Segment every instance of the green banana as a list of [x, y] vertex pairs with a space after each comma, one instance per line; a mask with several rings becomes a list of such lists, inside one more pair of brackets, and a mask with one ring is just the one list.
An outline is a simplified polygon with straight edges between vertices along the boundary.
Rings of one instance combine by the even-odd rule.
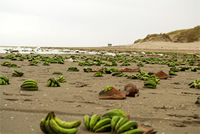
[[49, 88], [51, 85], [52, 81], [50, 80], [48, 80], [47, 85]]
[[54, 88], [55, 84], [52, 80], [51, 85], [52, 88], [53, 86]]
[[143, 134], [143, 131], [139, 129], [131, 129], [133, 130], [129, 130], [125, 132], [121, 133], [122, 134]]
[[75, 121], [71, 122], [69, 122], [63, 121], [58, 118], [55, 116], [54, 119], [59, 126], [63, 128], [76, 128], [80, 126], [81, 122], [80, 120]]
[[105, 118], [107, 119], [103, 119], [97, 122], [95, 126], [93, 128], [93, 132], [95, 132], [95, 131], [103, 126], [104, 126], [111, 123], [111, 119], [109, 118]]
[[92, 131], [94, 126], [95, 126], [97, 122], [101, 119], [100, 115], [96, 114], [92, 116], [90, 122], [90, 131]]
[[85, 115], [83, 121], [84, 124], [88, 131], [89, 129], [90, 131], [90, 121], [91, 119], [89, 115]]
[[2, 85], [5, 85], [6, 81], [5, 83], [5, 80], [2, 80]]
[[119, 109], [113, 109], [111, 110], [110, 110], [103, 115], [102, 117], [103, 119], [106, 118], [112, 118], [114, 116], [119, 116], [120, 118], [125, 117], [128, 115], [123, 111]]
[[119, 116], [113, 116], [112, 120], [111, 121], [111, 134], [115, 131], [115, 127], [120, 118]]
[[129, 121], [129, 119], [125, 117], [121, 118], [120, 118], [115, 127], [115, 134], [119, 128], [124, 124]]
[[41, 120], [40, 125], [40, 129], [41, 129], [43, 133], [47, 134], [48, 132], [45, 127], [45, 123], [47, 119], [48, 115], [46, 117]]
[[135, 122], [133, 121], [129, 121], [127, 122], [118, 128], [120, 129], [117, 130], [117, 134], [119, 133], [119, 134], [126, 131], [130, 130], [131, 128], [136, 129], [138, 126], [139, 125]]
[[26, 80], [24, 83], [28, 82], [32, 82], [37, 84], [38, 83], [34, 80], [30, 79]]
[[55, 131], [56, 134], [74, 134], [79, 130], [76, 128], [68, 128], [68, 129], [60, 127], [56, 122], [54, 119], [54, 113], [52, 112], [50, 117], [50, 121], [49, 124], [53, 131]]
[[53, 113], [48, 113], [47, 118], [44, 125], [45, 126], [45, 130], [49, 133], [47, 134], [55, 134], [55, 133], [51, 127], [50, 126], [50, 122], [51, 114]]
[[5, 80], [0, 79], [0, 85], [3, 85], [3, 81]]
[[108, 125], [105, 125], [95, 131], [95, 133], [100, 132], [106, 132], [111, 130], [111, 124], [106, 124]]
[[60, 83], [55, 79], [54, 78], [55, 82], [55, 86], [56, 84], [59, 88], [60, 87]]

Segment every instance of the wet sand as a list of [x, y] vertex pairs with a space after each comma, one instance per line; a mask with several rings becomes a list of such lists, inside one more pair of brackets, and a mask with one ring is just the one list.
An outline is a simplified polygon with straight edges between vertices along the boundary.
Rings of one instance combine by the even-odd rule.
[[[83, 120], [83, 116], [87, 114], [89, 115], [98, 114], [102, 115], [107, 111], [111, 109], [120, 109], [131, 115], [131, 119], [145, 126], [153, 127], [160, 134], [196, 134], [200, 132], [200, 107], [194, 103], [200, 94], [199, 89], [195, 89], [189, 88], [188, 83], [200, 78], [200, 69], [196, 72], [192, 72], [189, 70], [182, 72], [177, 72], [178, 76], [174, 76], [166, 80], [162, 80], [156, 89], [143, 88], [144, 82], [143, 80], [128, 79], [125, 77], [119, 77], [111, 76], [111, 74], [104, 74], [104, 77], [93, 77], [94, 72], [86, 73], [83, 70], [84, 66], [78, 66], [78, 62], [65, 62], [65, 64], [52, 64], [49, 66], [43, 66], [41, 61], [37, 66], [28, 66], [29, 61], [12, 61], [8, 59], [0, 59], [0, 65], [5, 61], [9, 61], [12, 63], [23, 67], [21, 68], [11, 68], [0, 66], [0, 75], [4, 75], [10, 79], [10, 85], [0, 85], [0, 90], [1, 94], [0, 101], [0, 134], [43, 134], [39, 127], [40, 120], [46, 116], [48, 112], [54, 111], [59, 118], [66, 121]], [[139, 90], [139, 98], [129, 97], [123, 100], [98, 100], [98, 93], [107, 86], [110, 85], [118, 89], [123, 90], [125, 85], [129, 83], [135, 84]], [[59, 71], [62, 72], [67, 81], [66, 83], [61, 83], [61, 87], [46, 87], [47, 81], [50, 77], [58, 78], [60, 75], [51, 74], [55, 71]], [[32, 79], [38, 81], [39, 91], [21, 91], [20, 86], [26, 79]], [[161, 70], [168, 74], [169, 68], [167, 65], [150, 64], [143, 64], [145, 65], [140, 69], [146, 72], [157, 72]], [[12, 73], [15, 69], [24, 73], [24, 77], [12, 77]], [[79, 134], [89, 134], [82, 123], [78, 131]], [[81, 71], [77, 72], [70, 72], [66, 70], [72, 66], [76, 67]], [[128, 68], [137, 68], [137, 63], [131, 62], [131, 66], [128, 66]], [[94, 69], [103, 67], [93, 65], [90, 67]], [[118, 63], [118, 69], [126, 68]], [[121, 48], [115, 47], [116, 51], [121, 51]], [[137, 72], [133, 72], [131, 73], [125, 73], [129, 75], [138, 73]], [[61, 56], [70, 56], [66, 54]], [[48, 56], [54, 56], [53, 54]], [[79, 55], [80, 58], [83, 55]]]

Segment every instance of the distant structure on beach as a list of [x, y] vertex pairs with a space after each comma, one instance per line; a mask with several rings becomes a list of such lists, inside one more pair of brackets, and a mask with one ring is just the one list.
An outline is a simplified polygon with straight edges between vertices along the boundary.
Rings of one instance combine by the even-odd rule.
[[108, 46], [109, 47], [111, 47], [113, 45], [109, 43]]

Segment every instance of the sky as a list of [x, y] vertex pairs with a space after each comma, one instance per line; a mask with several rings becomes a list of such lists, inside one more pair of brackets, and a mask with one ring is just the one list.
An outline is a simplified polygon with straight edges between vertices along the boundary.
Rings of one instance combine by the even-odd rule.
[[61, 47], [97, 47], [106, 46], [111, 43], [114, 46], [131, 44], [138, 39], [144, 38], [149, 34], [153, 34], [166, 33], [174, 30], [192, 28], [200, 24], [200, 0], [0, 0], [0, 46], [38, 46]]

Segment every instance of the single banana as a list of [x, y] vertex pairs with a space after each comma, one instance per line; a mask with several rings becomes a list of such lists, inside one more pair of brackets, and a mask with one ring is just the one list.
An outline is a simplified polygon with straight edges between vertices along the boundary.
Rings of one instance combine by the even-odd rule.
[[120, 129], [117, 130], [117, 134], [119, 134], [126, 131], [130, 130], [131, 128], [135, 129], [139, 126], [138, 125], [136, 122], [132, 121], [129, 121], [127, 122], [118, 128]]
[[96, 124], [101, 118], [100, 115], [96, 114], [92, 116], [90, 122], [90, 130], [92, 133], [93, 128]]
[[115, 127], [115, 134], [119, 128], [124, 124], [129, 121], [129, 119], [125, 117], [121, 118], [120, 118]]
[[58, 118], [55, 116], [54, 119], [59, 126], [63, 128], [76, 128], [80, 126], [81, 122], [80, 120], [75, 121], [71, 122], [69, 122], [63, 121]]
[[89, 115], [85, 115], [83, 121], [84, 124], [88, 131], [90, 130], [90, 119], [91, 119]]
[[143, 131], [139, 129], [131, 129], [133, 130], [129, 130], [125, 132], [121, 133], [122, 134], [143, 134]]
[[40, 124], [40, 128], [43, 132], [43, 133], [47, 134], [48, 132], [45, 128], [45, 121], [46, 121], [48, 116], [47, 116], [41, 120]]
[[51, 86], [51, 82], [53, 81], [49, 80], [48, 79], [47, 86], [50, 87]]
[[55, 84], [52, 80], [51, 85], [52, 88], [53, 86], [54, 88]]
[[111, 121], [111, 134], [113, 134], [114, 130], [115, 132], [115, 127], [120, 118], [119, 116], [113, 116], [112, 120]]
[[95, 131], [95, 133], [100, 132], [106, 132], [111, 130], [111, 124], [106, 124], [108, 125], [105, 125]]
[[70, 128], [66, 129], [68, 128], [63, 128], [58, 125], [54, 119], [54, 115], [52, 112], [51, 114], [50, 118], [51, 116], [49, 124], [50, 126], [53, 130], [53, 132], [54, 130], [56, 134], [74, 134], [79, 130], [76, 128]]
[[0, 85], [3, 85], [3, 81], [4, 80], [0, 79]]
[[95, 131], [103, 126], [104, 126], [111, 123], [111, 119], [109, 118], [105, 118], [107, 119], [103, 119], [97, 122], [95, 126], [93, 128], [93, 132], [95, 132]]
[[53, 113], [48, 113], [47, 118], [45, 122], [45, 126], [44, 124], [46, 130], [48, 133], [49, 134], [55, 134], [55, 133], [51, 127], [50, 126], [50, 122], [51, 114]]
[[5, 85], [5, 81], [6, 80], [2, 79], [2, 85]]
[[119, 109], [113, 109], [111, 110], [110, 110], [103, 115], [102, 117], [103, 119], [106, 118], [112, 118], [114, 116], [119, 116], [120, 118], [125, 117], [126, 117], [127, 114], [123, 111]]
[[37, 82], [35, 80], [29, 79], [24, 82], [32, 82], [37, 84]]

